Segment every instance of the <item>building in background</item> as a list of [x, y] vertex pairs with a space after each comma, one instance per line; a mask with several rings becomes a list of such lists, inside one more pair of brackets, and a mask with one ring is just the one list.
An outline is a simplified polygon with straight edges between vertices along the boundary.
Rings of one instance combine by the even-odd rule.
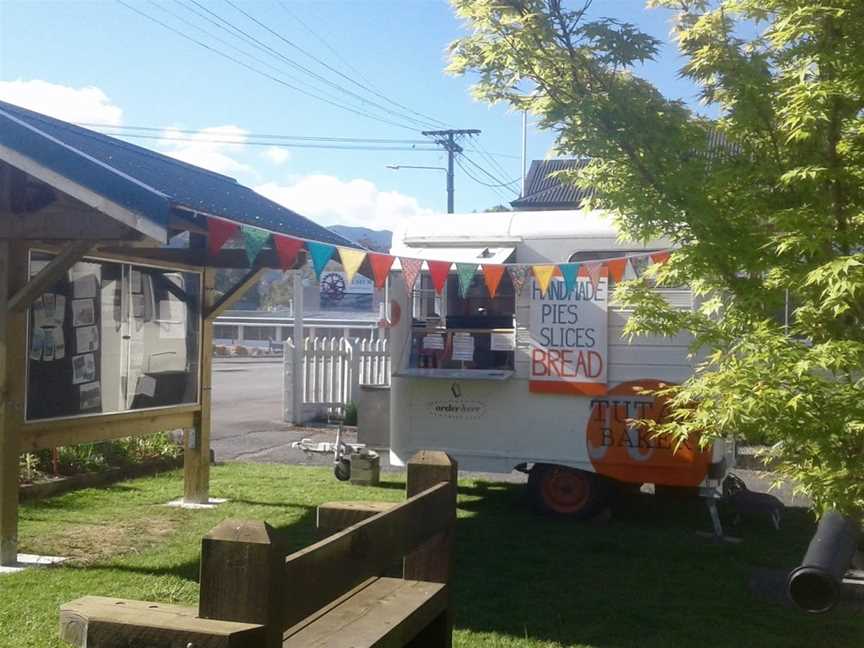
[[581, 208], [584, 200], [590, 196], [591, 191], [582, 189], [569, 182], [564, 182], [560, 176], [556, 176], [555, 172], [577, 170], [583, 168], [587, 163], [588, 159], [552, 159], [548, 160], [533, 160], [527, 175], [524, 195], [510, 203], [514, 210], [523, 211], [577, 210]]

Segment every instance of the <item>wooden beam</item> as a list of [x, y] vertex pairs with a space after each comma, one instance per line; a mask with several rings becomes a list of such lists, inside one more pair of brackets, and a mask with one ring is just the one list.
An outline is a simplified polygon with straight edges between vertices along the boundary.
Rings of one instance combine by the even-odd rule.
[[175, 230], [188, 231], [192, 233], [203, 234], [207, 234], [206, 224], [203, 226], [193, 221], [194, 213], [183, 209], [173, 208], [169, 216], [168, 227]]
[[202, 541], [200, 571], [199, 618], [259, 624], [267, 627], [267, 640], [261, 644], [270, 648], [282, 648], [282, 627], [279, 620], [280, 608], [279, 595], [282, 584], [280, 563], [284, 556], [278, 549], [273, 528], [263, 521], [225, 520], [207, 534]]
[[387, 511], [376, 515], [345, 530], [287, 557], [283, 574], [288, 589], [285, 593], [282, 620], [285, 627], [293, 626], [361, 582], [386, 570], [396, 560], [446, 528], [455, 513], [451, 484], [440, 484]]
[[227, 292], [220, 297], [209, 309], [205, 311], [205, 319], [210, 321], [214, 320], [235, 303], [254, 285], [258, 282], [267, 268], [257, 267], [252, 269], [234, 286]]
[[78, 648], [116, 648], [120, 646], [219, 648], [258, 648], [262, 645], [263, 629], [260, 625], [198, 618], [194, 608], [123, 599], [117, 599], [94, 596], [87, 596], [60, 606], [60, 639]]
[[10, 242], [0, 240], [0, 565], [14, 564], [17, 559], [17, 481], [18, 461], [17, 436], [11, 423], [11, 410], [8, 406], [8, 374], [7, 357], [8, 343], [7, 308], [10, 277]]
[[65, 245], [60, 253], [51, 260], [38, 274], [33, 277], [9, 299], [8, 307], [11, 312], [23, 312], [32, 302], [46, 291], [93, 247], [93, 243], [89, 241], [80, 241], [74, 240]]
[[[202, 321], [200, 337], [200, 409], [195, 416], [194, 427], [186, 429], [184, 433], [184, 503], [207, 503], [209, 499], [210, 443], [211, 428], [213, 339], [213, 320], [205, 317]], [[212, 309], [216, 302], [215, 283], [215, 268], [205, 267], [202, 279], [203, 288], [202, 309], [205, 313]]]
[[195, 417], [200, 407], [196, 404], [155, 410], [144, 410], [61, 419], [41, 422], [37, 421], [27, 423], [22, 426], [20, 436], [22, 449], [27, 451], [128, 437], [143, 436], [156, 433], [188, 428], [194, 425]]

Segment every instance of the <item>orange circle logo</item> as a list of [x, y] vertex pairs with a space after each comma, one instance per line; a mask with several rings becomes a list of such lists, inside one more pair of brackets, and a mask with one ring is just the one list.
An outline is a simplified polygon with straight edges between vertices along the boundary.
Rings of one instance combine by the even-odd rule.
[[634, 424], [634, 420], [645, 419], [662, 421], [666, 413], [666, 400], [640, 393], [643, 389], [654, 390], [669, 384], [658, 380], [647, 379], [622, 383], [609, 390], [605, 396], [592, 399], [592, 409], [586, 432], [587, 451], [591, 462], [597, 473], [622, 481], [692, 487], [700, 484], [705, 478], [711, 458], [710, 450], [700, 450], [697, 435], [693, 435], [676, 450], [671, 439], [654, 436], [652, 432]]

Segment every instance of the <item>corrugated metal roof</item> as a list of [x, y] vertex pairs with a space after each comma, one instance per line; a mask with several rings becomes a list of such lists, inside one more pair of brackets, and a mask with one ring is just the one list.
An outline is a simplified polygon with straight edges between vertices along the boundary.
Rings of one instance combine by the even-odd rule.
[[582, 203], [592, 192], [575, 186], [571, 183], [562, 183], [561, 179], [554, 176], [554, 172], [565, 170], [573, 170], [583, 168], [589, 161], [585, 159], [551, 159], [549, 160], [532, 160], [526, 180], [526, 187], [524, 196], [509, 203], [516, 209], [565, 208], [570, 209], [578, 209]]
[[355, 243], [260, 195], [229, 177], [188, 164], [162, 154], [4, 102], [0, 101], [0, 143], [54, 171], [162, 225], [166, 224], [170, 206], [178, 206], [284, 234], [343, 246], [358, 247]]

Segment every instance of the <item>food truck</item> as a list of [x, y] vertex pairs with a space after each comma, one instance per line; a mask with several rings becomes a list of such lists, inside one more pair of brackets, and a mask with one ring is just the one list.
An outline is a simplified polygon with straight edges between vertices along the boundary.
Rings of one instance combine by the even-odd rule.
[[[662, 419], [665, 404], [644, 391], [684, 381], [695, 369], [688, 335], [625, 337], [623, 331], [629, 314], [613, 302], [614, 281], [607, 269], [616, 259], [627, 258], [624, 280], [654, 258], [662, 258], [671, 242], [663, 240], [635, 243], [623, 241], [608, 215], [598, 211], [568, 210], [447, 215], [409, 224], [395, 233], [391, 251], [405, 265], [412, 259], [452, 262], [458, 272], [450, 272], [439, 294], [428, 271], [422, 271], [409, 291], [397, 286], [406, 279], [394, 274], [392, 292], [391, 463], [402, 466], [418, 449], [441, 449], [453, 455], [464, 470], [507, 473], [515, 469], [526, 472], [532, 500], [542, 511], [585, 518], [596, 512], [616, 486], [646, 484], [695, 490], [706, 496], [716, 495], [731, 460], [722, 442], [702, 450], [694, 437], [679, 447], [633, 423], [637, 419]], [[516, 288], [510, 271], [502, 272], [493, 298], [480, 269], [500, 264], [523, 264], [524, 286]], [[694, 297], [687, 287], [657, 289], [676, 308], [691, 309]], [[584, 266], [568, 291], [557, 267], [564, 262]], [[545, 293], [531, 275], [531, 264], [539, 264], [553, 274]]]

